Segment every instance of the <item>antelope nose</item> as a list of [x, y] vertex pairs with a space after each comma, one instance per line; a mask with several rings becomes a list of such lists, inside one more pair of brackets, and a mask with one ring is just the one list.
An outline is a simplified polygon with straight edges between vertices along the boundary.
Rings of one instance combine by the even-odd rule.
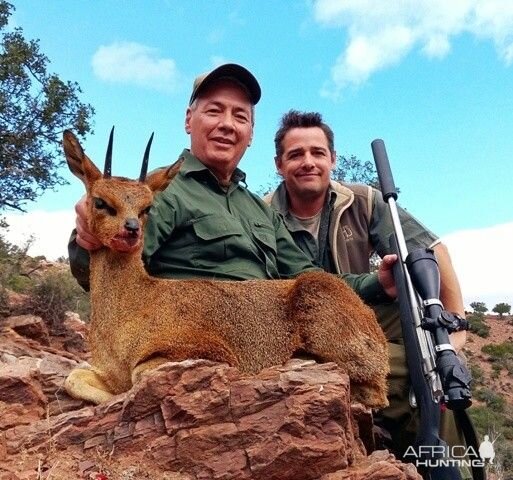
[[130, 219], [127, 219], [124, 226], [126, 230], [132, 233], [134, 233], [138, 232], [139, 228], [139, 222], [137, 219], [133, 218], [128, 218]]

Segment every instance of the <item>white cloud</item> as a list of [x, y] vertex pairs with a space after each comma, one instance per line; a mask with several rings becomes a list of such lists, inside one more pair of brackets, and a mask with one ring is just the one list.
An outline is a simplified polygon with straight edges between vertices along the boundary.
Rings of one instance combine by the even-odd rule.
[[446, 236], [442, 239], [449, 248], [452, 260], [460, 282], [466, 306], [468, 307], [472, 301], [484, 301], [490, 310], [496, 303], [503, 302], [513, 305], [513, 253], [511, 249], [513, 242], [513, 222], [487, 228], [454, 232]]
[[95, 75], [102, 80], [114, 83], [121, 83], [138, 85], [164, 91], [175, 91], [181, 82], [181, 75], [173, 59], [159, 58], [157, 49], [133, 42], [116, 42], [107, 46], [100, 46], [93, 56], [92, 65]]
[[336, 97], [344, 87], [362, 84], [375, 72], [396, 64], [415, 48], [419, 48], [424, 55], [430, 58], [444, 58], [450, 51], [453, 37], [465, 33], [469, 33], [481, 39], [494, 41], [499, 56], [508, 66], [513, 62], [513, 2], [508, 0], [404, 0], [399, 2], [395, 0], [382, 0], [378, 2], [367, 0], [314, 0], [313, 11], [315, 20], [322, 25], [342, 29], [347, 33], [347, 43], [331, 70], [331, 78], [323, 89], [324, 94]]
[[53, 212], [41, 211], [35, 211], [23, 214], [6, 214], [5, 218], [10, 227], [5, 234], [5, 238], [10, 242], [19, 246], [23, 246], [32, 234], [34, 237], [34, 241], [27, 253], [32, 256], [44, 255], [49, 260], [55, 260], [61, 256], [68, 257], [67, 245], [70, 234], [75, 224], [75, 214], [74, 210], [66, 210]]

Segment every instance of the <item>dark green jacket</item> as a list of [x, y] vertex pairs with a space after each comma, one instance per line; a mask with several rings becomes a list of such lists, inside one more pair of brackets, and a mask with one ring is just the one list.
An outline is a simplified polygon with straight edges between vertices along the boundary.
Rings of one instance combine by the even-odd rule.
[[[164, 191], [156, 195], [145, 229], [145, 242], [143, 256], [148, 272], [157, 277], [181, 279], [203, 278], [225, 280], [270, 279], [287, 279], [316, 268], [295, 244], [279, 215], [259, 198], [241, 185], [246, 175], [238, 169], [233, 173], [231, 185], [226, 189], [221, 187], [211, 171], [185, 149], [181, 156], [185, 159], [179, 173]], [[380, 301], [384, 295], [375, 275], [343, 275], [344, 279], [369, 303]], [[89, 257], [87, 252], [77, 245], [72, 234], [69, 250], [72, 271], [81, 285], [87, 288], [89, 273]]]

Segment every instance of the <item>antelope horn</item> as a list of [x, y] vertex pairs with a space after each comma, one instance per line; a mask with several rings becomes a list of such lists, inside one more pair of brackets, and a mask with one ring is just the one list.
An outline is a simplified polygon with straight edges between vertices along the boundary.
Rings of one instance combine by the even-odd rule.
[[152, 133], [146, 147], [144, 154], [139, 181], [140, 182], [144, 182], [146, 177], [148, 166], [149, 156], [150, 150], [154, 135], [153, 131]]
[[104, 172], [103, 174], [104, 178], [110, 178], [111, 176], [112, 154], [113, 140], [114, 126], [113, 126], [110, 133], [108, 145], [105, 159]]

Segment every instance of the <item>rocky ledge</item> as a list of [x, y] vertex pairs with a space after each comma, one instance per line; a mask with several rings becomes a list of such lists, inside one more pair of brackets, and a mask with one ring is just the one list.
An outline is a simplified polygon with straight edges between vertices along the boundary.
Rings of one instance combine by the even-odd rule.
[[254, 376], [246, 376], [227, 365], [201, 360], [192, 360], [164, 365], [145, 377], [133, 389], [97, 407], [70, 398], [62, 389], [63, 380], [70, 370], [86, 358], [76, 341], [83, 336], [84, 327], [75, 320], [68, 322], [71, 344], [60, 338], [57, 345], [73, 345], [68, 351], [54, 346], [39, 318], [23, 316], [0, 320], [0, 480], [79, 479], [110, 480], [160, 479], [167, 480], [233, 479], [286, 480], [340, 480], [421, 479], [412, 465], [402, 464], [386, 451], [373, 451], [371, 413], [359, 404], [350, 404], [348, 379], [333, 363], [319, 364], [312, 361], [292, 360], [284, 366], [267, 369]]

